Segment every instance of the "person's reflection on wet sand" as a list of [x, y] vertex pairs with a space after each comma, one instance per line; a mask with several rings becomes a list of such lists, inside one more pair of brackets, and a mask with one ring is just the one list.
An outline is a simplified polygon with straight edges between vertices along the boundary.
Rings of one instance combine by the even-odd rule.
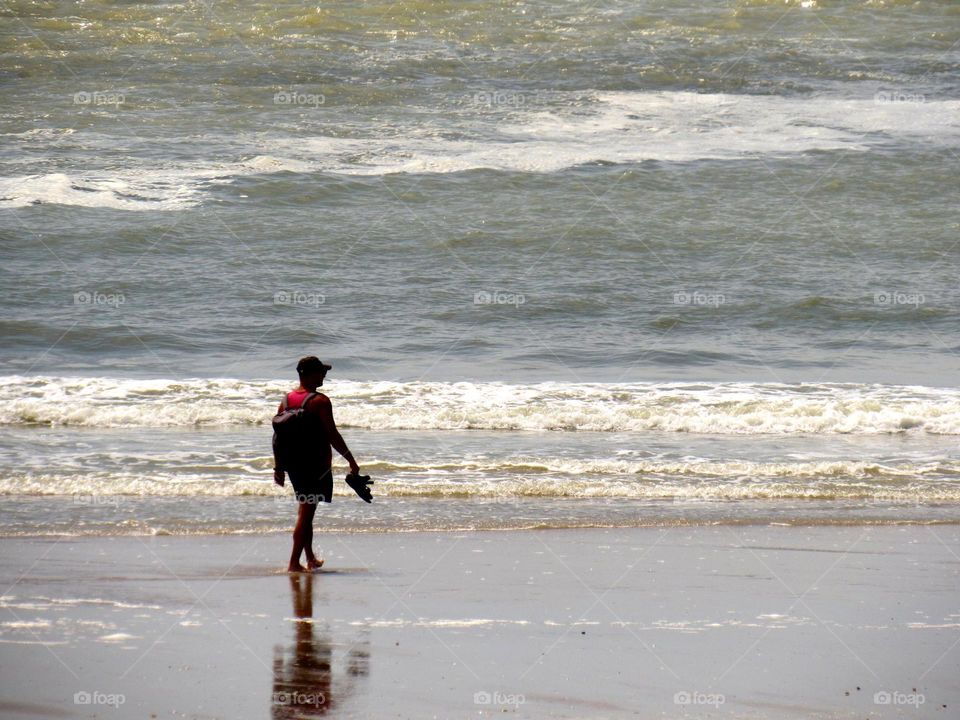
[[[297, 573], [289, 575], [295, 619], [295, 640], [288, 648], [275, 647], [273, 673], [272, 718], [292, 720], [318, 717], [326, 714], [336, 707], [332, 692], [333, 678], [333, 649], [329, 634], [315, 628], [313, 621], [313, 589], [314, 575], [309, 573]], [[369, 655], [364, 649], [351, 648], [347, 660], [347, 683], [337, 689], [338, 701], [353, 691], [353, 677], [368, 675]]]

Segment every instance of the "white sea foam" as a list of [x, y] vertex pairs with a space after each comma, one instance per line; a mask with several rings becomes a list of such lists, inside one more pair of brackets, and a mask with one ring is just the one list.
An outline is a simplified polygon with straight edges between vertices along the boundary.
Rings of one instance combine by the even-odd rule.
[[[532, 624], [527, 620], [477, 618], [449, 619], [430, 619], [426, 618], [410, 619], [382, 619], [369, 618], [363, 621], [353, 621], [348, 624], [355, 626], [386, 628], [411, 627], [419, 627], [448, 629], [471, 628], [489, 626], [506, 625], [527, 626]], [[292, 618], [293, 621], [299, 621], [299, 618]]]
[[8, 621], [2, 623], [2, 627], [12, 629], [25, 629], [29, 630], [50, 628], [51, 624], [49, 620], [37, 620], [35, 621]]
[[125, 633], [113, 633], [96, 638], [101, 642], [110, 643], [119, 642], [123, 642], [140, 638], [137, 636]]
[[146, 172], [105, 177], [101, 175], [81, 176], [71, 176], [61, 173], [0, 178], [0, 207], [15, 208], [35, 204], [56, 204], [120, 210], [177, 210], [199, 203], [199, 188], [181, 178]]
[[[208, 186], [245, 176], [286, 172], [377, 176], [395, 173], [450, 173], [478, 169], [539, 173], [550, 173], [590, 163], [690, 162], [703, 159], [734, 160], [759, 156], [778, 157], [814, 151], [845, 150], [861, 151], [899, 141], [919, 140], [933, 144], [954, 143], [960, 136], [960, 101], [913, 97], [901, 102], [898, 91], [871, 87], [867, 97], [706, 94], [687, 92], [598, 92], [585, 105], [569, 101], [559, 110], [531, 99], [526, 110], [507, 118], [478, 114], [474, 132], [456, 140], [433, 125], [388, 137], [279, 136], [261, 133], [229, 137], [229, 144], [246, 157], [237, 161], [212, 160], [183, 164], [133, 166], [117, 171], [42, 174], [0, 178], [0, 207], [20, 207], [38, 202], [126, 210], [179, 210], [201, 203]], [[85, 133], [78, 130], [71, 136], [79, 143]]]
[[843, 149], [862, 150], [897, 139], [920, 139], [946, 142], [960, 138], [959, 100], [929, 100], [922, 103], [883, 101], [883, 90], [868, 97], [786, 97], [759, 95], [705, 94], [686, 92], [597, 92], [587, 110], [535, 110], [495, 124], [500, 139], [457, 140], [415, 133], [385, 142], [381, 139], [319, 137], [272, 141], [270, 147], [277, 152], [287, 151], [302, 171], [304, 160], [317, 170], [346, 174], [375, 175], [394, 173], [445, 173], [481, 169], [527, 172], [553, 172], [588, 163], [636, 163], [646, 161], [687, 162], [704, 159], [732, 160], [756, 156], [784, 156], [797, 153]]
[[97, 598], [53, 598], [42, 596], [36, 596], [33, 600], [39, 600], [54, 605], [78, 606], [79, 605], [105, 605], [116, 608], [123, 609], [146, 609], [157, 610], [162, 609], [160, 605], [129, 603], [120, 601]]
[[[455, 472], [406, 476], [377, 474], [377, 496], [401, 498], [473, 498], [506, 503], [527, 498], [574, 498], [696, 501], [700, 500], [803, 499], [818, 500], [840, 499], [899, 502], [960, 502], [960, 480], [912, 473], [909, 466], [901, 467], [903, 473], [884, 476], [831, 473], [827, 475], [818, 474], [815, 463], [794, 467], [756, 463], [754, 472], [732, 471], [727, 475], [712, 474], [696, 463], [673, 465], [674, 474], [652, 472], [627, 475], [515, 474], [462, 476]], [[113, 473], [105, 472], [64, 475], [7, 473], [0, 477], [0, 495], [65, 497], [80, 509], [102, 506], [111, 512], [122, 507], [128, 497], [177, 497], [190, 498], [245, 497], [270, 499], [278, 503], [294, 503], [291, 492], [275, 486], [265, 472], [261, 478], [227, 479], [214, 476], [180, 476], [169, 473]], [[336, 492], [349, 493], [344, 488], [336, 488]]]
[[[796, 385], [723, 383], [539, 384], [363, 382], [340, 380], [330, 389], [341, 425], [377, 429], [435, 430], [477, 428], [489, 430], [641, 432], [650, 430], [735, 435], [766, 433], [775, 436], [851, 433], [960, 434], [960, 390], [921, 387], [841, 384]], [[100, 505], [117, 506], [123, 497], [257, 497], [286, 500], [289, 493], [273, 485], [268, 444], [270, 417], [288, 382], [226, 379], [178, 380], [7, 376], [0, 379], [0, 421], [7, 425], [76, 425], [82, 427], [173, 427], [262, 425], [263, 445], [220, 452], [139, 444], [120, 453], [111, 448], [73, 447], [54, 463], [33, 464], [29, 457], [0, 475], [0, 494], [14, 496], [69, 496], [96, 516]], [[922, 454], [886, 460], [794, 454], [769, 459], [624, 452], [576, 456], [535, 447], [521, 453], [411, 459], [368, 456], [363, 467], [377, 476], [378, 496], [476, 498], [494, 501], [528, 498], [626, 498], [658, 500], [838, 499], [905, 502], [955, 502], [960, 500], [960, 460]], [[345, 472], [338, 458], [335, 473]]]
[[[328, 391], [336, 405], [339, 425], [380, 430], [462, 430], [589, 431], [608, 432], [655, 431], [742, 435], [927, 433], [938, 435], [960, 435], [960, 390], [912, 386], [844, 384], [650, 383], [537, 383], [533, 384], [409, 382], [360, 382], [340, 380]], [[104, 378], [3, 376], [0, 380], [0, 425], [59, 425], [89, 427], [166, 427], [267, 425], [289, 383], [278, 381], [244, 381], [231, 379], [145, 380]]]

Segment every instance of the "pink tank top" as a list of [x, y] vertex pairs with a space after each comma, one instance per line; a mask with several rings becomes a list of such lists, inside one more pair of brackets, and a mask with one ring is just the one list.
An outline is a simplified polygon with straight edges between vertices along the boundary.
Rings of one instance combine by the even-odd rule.
[[[332, 453], [330, 444], [326, 437], [321, 425], [317, 422], [317, 429], [322, 432], [318, 437], [318, 441], [315, 450], [317, 454], [317, 461], [320, 467], [329, 469], [331, 461], [331, 457]], [[287, 394], [287, 407], [293, 409], [301, 407], [303, 400], [311, 393], [308, 391], [292, 391]]]
[[303, 391], [292, 391], [287, 394], [287, 407], [292, 409], [299, 408], [304, 400], [310, 392], [305, 390]]

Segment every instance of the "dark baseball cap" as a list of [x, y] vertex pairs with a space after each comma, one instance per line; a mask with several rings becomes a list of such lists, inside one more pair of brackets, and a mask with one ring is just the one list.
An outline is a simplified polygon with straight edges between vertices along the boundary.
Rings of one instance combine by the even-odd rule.
[[326, 372], [333, 368], [331, 365], [323, 363], [315, 356], [305, 356], [298, 361], [297, 368], [298, 375], [303, 375], [315, 372]]

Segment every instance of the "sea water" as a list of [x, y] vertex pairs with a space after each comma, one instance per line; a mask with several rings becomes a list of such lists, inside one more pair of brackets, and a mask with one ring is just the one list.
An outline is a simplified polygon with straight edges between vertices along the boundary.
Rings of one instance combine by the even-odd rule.
[[514, 2], [373, 2], [311, 6], [244, 1], [232, 5], [11, 2], [3, 12], [0, 215], [3, 256], [0, 362], [0, 534], [232, 533], [288, 529], [294, 508], [291, 494], [272, 485], [269, 420], [305, 353], [334, 365], [326, 384], [340, 428], [374, 484], [375, 503], [365, 506], [341, 483], [317, 530], [503, 528], [729, 523], [960, 522], [960, 411], [957, 277], [960, 181], [960, 7], [951, 2]]

